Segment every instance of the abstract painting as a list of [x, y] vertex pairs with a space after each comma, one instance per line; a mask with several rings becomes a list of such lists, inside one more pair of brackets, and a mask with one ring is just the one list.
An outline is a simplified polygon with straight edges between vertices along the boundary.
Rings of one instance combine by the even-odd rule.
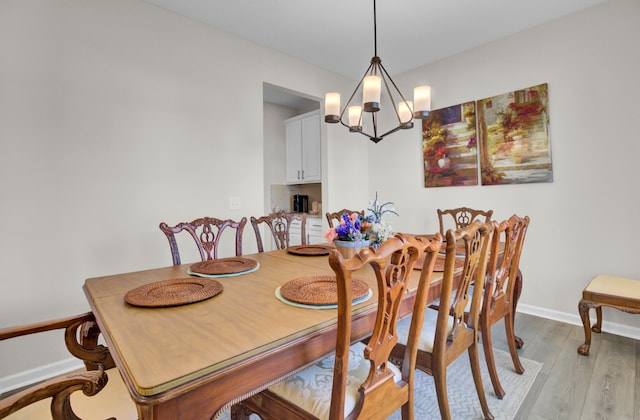
[[476, 132], [476, 112], [475, 101], [465, 103], [431, 111], [429, 117], [422, 120], [423, 155], [424, 163], [424, 187], [436, 187], [474, 185], [478, 185], [477, 143]]
[[481, 185], [487, 185], [553, 182], [553, 176], [549, 135], [548, 100], [548, 87], [546, 83], [477, 101], [478, 135], [481, 175]]

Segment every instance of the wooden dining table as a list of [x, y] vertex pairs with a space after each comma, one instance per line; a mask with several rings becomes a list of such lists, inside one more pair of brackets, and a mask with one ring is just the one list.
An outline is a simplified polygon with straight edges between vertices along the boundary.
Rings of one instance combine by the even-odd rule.
[[[87, 279], [83, 287], [88, 301], [118, 369], [138, 410], [141, 419], [209, 419], [239, 401], [268, 386], [282, 377], [302, 368], [334, 351], [337, 313], [335, 309], [312, 309], [293, 306], [280, 301], [275, 294], [277, 288], [290, 280], [306, 276], [333, 275], [326, 256], [304, 256], [289, 254], [285, 249], [243, 256], [258, 262], [258, 269], [241, 275], [215, 278], [223, 287], [223, 292], [209, 299], [180, 306], [150, 308], [129, 305], [124, 298], [127, 292], [150, 283], [189, 277], [187, 264]], [[370, 334], [374, 321], [377, 302], [377, 292], [372, 270], [366, 268], [356, 276], [369, 284], [373, 294], [370, 299], [353, 307], [352, 341], [360, 340]], [[407, 316], [411, 311], [420, 273], [416, 270], [401, 311]], [[442, 273], [434, 273], [434, 292]]]
[[[142, 419], [211, 419], [235, 403], [269, 386], [280, 378], [301, 369], [335, 351], [337, 310], [333, 309], [314, 309], [286, 304], [276, 296], [276, 289], [289, 281], [300, 277], [334, 275], [326, 256], [293, 255], [284, 249], [242, 256], [258, 263], [257, 270], [234, 276], [215, 278], [224, 287], [222, 292], [212, 298], [184, 305], [152, 308], [129, 305], [124, 298], [128, 291], [156, 282], [190, 277], [187, 264], [87, 279], [83, 289], [112, 356]], [[375, 319], [377, 292], [373, 271], [367, 267], [355, 275], [368, 283], [372, 292], [371, 298], [353, 307], [352, 342], [358, 341], [370, 335]], [[411, 313], [420, 275], [415, 269], [400, 311], [403, 316]], [[433, 272], [429, 301], [437, 299], [442, 278], [442, 272]]]

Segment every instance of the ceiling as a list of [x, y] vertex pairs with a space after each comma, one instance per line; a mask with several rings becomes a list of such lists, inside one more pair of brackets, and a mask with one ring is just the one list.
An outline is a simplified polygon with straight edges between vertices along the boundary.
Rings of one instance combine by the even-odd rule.
[[[205, 23], [221, 30], [295, 57], [307, 62], [356, 80], [360, 79], [374, 54], [373, 20], [373, 2], [369, 0], [324, 0], [320, 1], [298, 0], [145, 0], [150, 3]], [[376, 4], [378, 42], [377, 49], [384, 65], [392, 76], [441, 59], [446, 57], [601, 3], [605, 0], [380, 0]]]

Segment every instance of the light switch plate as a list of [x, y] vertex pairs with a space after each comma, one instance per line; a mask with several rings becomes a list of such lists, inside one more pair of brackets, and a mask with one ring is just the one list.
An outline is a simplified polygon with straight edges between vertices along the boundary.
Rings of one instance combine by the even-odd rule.
[[242, 205], [241, 198], [237, 196], [233, 196], [229, 198], [229, 209], [234, 210], [236, 210], [241, 209]]

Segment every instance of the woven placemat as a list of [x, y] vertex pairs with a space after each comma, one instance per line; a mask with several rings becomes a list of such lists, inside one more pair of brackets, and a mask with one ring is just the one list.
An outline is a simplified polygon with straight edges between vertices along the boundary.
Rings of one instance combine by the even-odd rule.
[[312, 256], [318, 256], [329, 255], [330, 251], [336, 247], [329, 245], [299, 245], [297, 246], [291, 246], [287, 248], [287, 252], [295, 255]]
[[218, 281], [213, 279], [193, 278], [190, 277], [166, 280], [147, 284], [131, 290], [125, 294], [124, 300], [131, 305], [143, 307], [166, 307], [183, 305], [198, 302], [212, 297], [222, 292], [223, 286]]
[[[446, 257], [443, 255], [438, 255], [435, 264], [433, 272], [443, 272], [444, 270]], [[416, 262], [414, 266], [414, 270], [422, 270], [426, 256], [427, 255], [422, 255]], [[464, 259], [456, 258], [454, 264], [455, 270], [462, 268], [464, 264]]]
[[195, 263], [190, 266], [189, 270], [195, 274], [214, 275], [234, 274], [243, 272], [254, 269], [258, 264], [256, 260], [240, 257], [229, 257], [231, 258], [226, 258], [203, 261]]
[[[309, 276], [298, 278], [291, 280], [280, 287], [280, 292], [281, 296], [290, 301], [298, 303], [313, 305], [322, 305], [337, 304], [338, 300], [337, 293], [337, 285], [336, 276]], [[368, 284], [360, 279], [352, 278], [352, 299], [356, 299], [367, 294], [369, 290]]]

